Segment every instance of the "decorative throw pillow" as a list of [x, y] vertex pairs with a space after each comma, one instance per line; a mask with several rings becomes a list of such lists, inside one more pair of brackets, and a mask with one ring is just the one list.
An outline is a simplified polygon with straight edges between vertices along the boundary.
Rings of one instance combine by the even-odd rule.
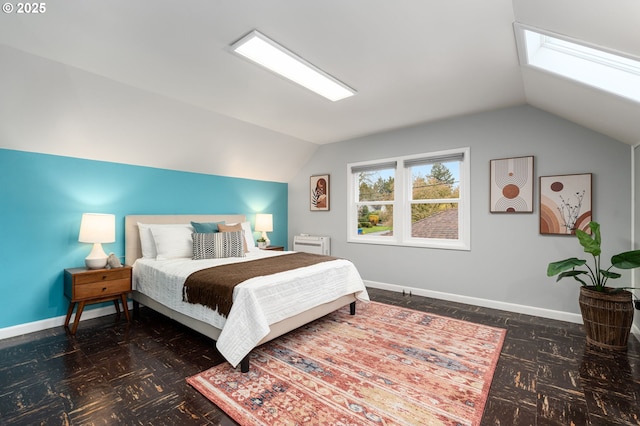
[[242, 231], [227, 231], [229, 232], [209, 233], [192, 233], [193, 247], [193, 260], [234, 257], [245, 257], [244, 244], [244, 237]]
[[254, 251], [259, 251], [260, 249], [258, 248], [254, 239], [253, 231], [250, 222], [246, 221], [241, 223], [227, 223], [226, 226], [232, 226], [237, 227], [237, 225], [240, 225], [244, 231], [244, 233], [246, 244], [245, 248], [247, 252]]
[[211, 233], [218, 232], [218, 223], [214, 222], [195, 222], [191, 221], [191, 225], [192, 225], [196, 233]]
[[239, 223], [231, 224], [221, 223], [217, 225], [220, 232], [225, 232], [242, 231], [242, 225]]
[[[243, 231], [243, 228], [241, 223], [231, 224], [225, 224], [220, 223], [218, 226], [219, 231], [223, 233], [226, 232], [230, 232]], [[244, 238], [244, 249], [245, 253], [249, 251], [248, 248], [246, 240], [246, 235]]]

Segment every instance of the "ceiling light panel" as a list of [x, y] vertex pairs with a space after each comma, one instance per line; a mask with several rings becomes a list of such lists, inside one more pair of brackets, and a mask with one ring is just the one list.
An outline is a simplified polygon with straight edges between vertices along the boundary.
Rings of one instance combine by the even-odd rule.
[[232, 51], [316, 93], [332, 101], [337, 101], [354, 95], [356, 92], [345, 84], [326, 73], [259, 32], [254, 30], [230, 46]]

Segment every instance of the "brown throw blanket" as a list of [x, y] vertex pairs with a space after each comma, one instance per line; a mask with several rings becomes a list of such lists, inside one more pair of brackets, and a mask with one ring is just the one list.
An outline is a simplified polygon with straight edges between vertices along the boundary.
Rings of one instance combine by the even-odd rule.
[[251, 278], [269, 275], [338, 259], [335, 257], [306, 253], [297, 252], [293, 253], [244, 262], [213, 267], [194, 272], [186, 280], [183, 289], [183, 301], [191, 303], [204, 305], [218, 311], [218, 313], [226, 317], [231, 309], [233, 292], [235, 286]]

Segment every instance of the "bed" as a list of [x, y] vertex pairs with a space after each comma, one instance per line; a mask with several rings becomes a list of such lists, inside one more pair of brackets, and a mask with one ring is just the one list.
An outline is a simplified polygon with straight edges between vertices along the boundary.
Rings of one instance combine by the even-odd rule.
[[[215, 266], [287, 255], [293, 253], [261, 250], [251, 246], [245, 257], [218, 259], [194, 260], [188, 257], [160, 256], [160, 252], [149, 255], [148, 241], [145, 251], [141, 242], [139, 223], [144, 231], [148, 227], [188, 225], [192, 222], [209, 223], [243, 224], [243, 229], [249, 229], [244, 215], [131, 215], [125, 217], [125, 263], [133, 266], [133, 286], [134, 316], [141, 304], [177, 321], [215, 340], [217, 349], [234, 368], [239, 364], [243, 372], [249, 371], [249, 355], [252, 349], [266, 342], [347, 305], [351, 305], [351, 313], [355, 314], [355, 300], [369, 301], [367, 291], [354, 265], [345, 259], [336, 259], [293, 270], [250, 279], [233, 288], [233, 303], [227, 315], [222, 315], [214, 309], [198, 304], [184, 302], [182, 298], [185, 278], [193, 272]], [[163, 251], [167, 249], [167, 242], [157, 238], [156, 244], [163, 243]], [[247, 240], [249, 245], [254, 244], [252, 232], [244, 232], [251, 235]]]

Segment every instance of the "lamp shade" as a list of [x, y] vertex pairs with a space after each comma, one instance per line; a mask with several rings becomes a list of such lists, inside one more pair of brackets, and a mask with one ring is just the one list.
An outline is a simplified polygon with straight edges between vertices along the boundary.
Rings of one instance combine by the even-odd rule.
[[78, 241], [85, 243], [108, 243], [115, 242], [115, 215], [111, 214], [84, 213], [82, 217]]
[[256, 214], [256, 220], [255, 231], [273, 232], [273, 223], [272, 214]]

